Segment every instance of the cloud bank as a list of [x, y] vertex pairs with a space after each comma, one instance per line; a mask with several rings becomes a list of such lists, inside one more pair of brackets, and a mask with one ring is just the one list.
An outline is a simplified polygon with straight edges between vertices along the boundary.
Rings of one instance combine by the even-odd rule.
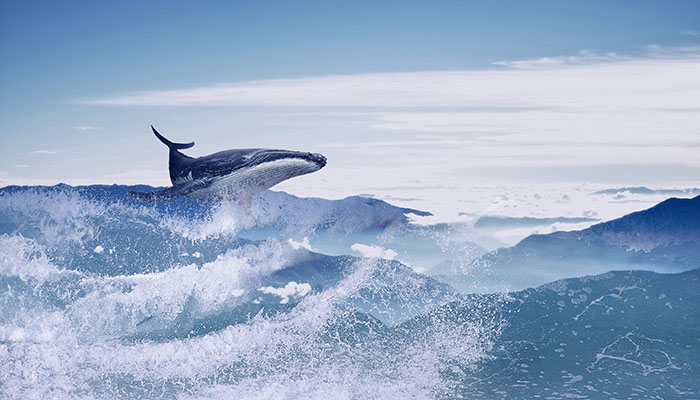
[[[458, 71], [436, 71], [405, 73], [385, 73], [253, 81], [188, 89], [143, 92], [83, 101], [87, 104], [123, 106], [156, 106], [305, 107], [314, 113], [356, 125], [360, 129], [379, 132], [366, 144], [370, 147], [395, 146], [401, 147], [466, 148], [479, 150], [480, 156], [497, 157], [539, 165], [541, 160], [560, 152], [569, 154], [585, 148], [595, 152], [595, 157], [565, 157], [564, 163], [635, 163], [642, 159], [667, 163], [688, 159], [691, 164], [700, 166], [700, 162], [692, 162], [689, 151], [700, 147], [700, 78], [700, 47], [666, 48], [650, 45], [643, 56], [632, 57], [609, 53], [601, 54], [583, 51], [574, 56], [545, 58], [497, 63], [502, 69]], [[414, 132], [413, 136], [394, 137], [382, 136], [381, 131]], [[331, 137], [324, 145], [342, 147], [343, 142]], [[357, 138], [346, 145], [357, 147], [361, 141]], [[499, 151], [506, 146], [513, 150], [506, 155]], [[620, 153], [620, 145], [632, 150]], [[311, 113], [306, 119], [310, 121], [315, 117]]]
[[599, 54], [584, 51], [575, 56], [545, 58], [495, 63], [508, 69], [494, 70], [436, 71], [405, 73], [384, 73], [251, 81], [187, 89], [150, 91], [79, 101], [80, 104], [138, 106], [213, 106], [304, 107], [451, 107], [504, 110], [533, 109], [550, 109], [569, 110], [573, 108], [589, 110], [628, 107], [657, 107], [661, 104], [670, 109], [700, 105], [700, 100], [695, 95], [700, 84], [696, 78], [700, 62], [700, 48], [672, 48], [651, 47], [648, 56], [640, 58], [623, 57], [613, 53]]
[[362, 192], [365, 188], [407, 184], [412, 180], [459, 187], [469, 183], [498, 181], [591, 182], [639, 183], [685, 181], [697, 175], [700, 164], [700, 47], [668, 48], [650, 46], [637, 56], [583, 51], [575, 55], [500, 62], [491, 69], [326, 76], [241, 82], [184, 89], [149, 91], [84, 100], [84, 104], [109, 106], [177, 107], [177, 114], [199, 107], [212, 107], [211, 116], [227, 113], [226, 107], [248, 107], [230, 119], [217, 122], [206, 121], [208, 140], [231, 143], [224, 133], [252, 129], [266, 131], [272, 145], [321, 151], [333, 161], [332, 168], [279, 187], [283, 190], [307, 185], [309, 189], [298, 193], [337, 193], [334, 182], [342, 182], [349, 192]]

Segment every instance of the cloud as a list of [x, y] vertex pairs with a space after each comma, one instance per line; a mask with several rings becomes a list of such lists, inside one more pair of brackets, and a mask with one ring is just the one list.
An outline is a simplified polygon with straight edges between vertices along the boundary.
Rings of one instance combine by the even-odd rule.
[[683, 36], [696, 37], [700, 36], [700, 32], [693, 30], [685, 30], [680, 32], [680, 34]]
[[621, 56], [614, 52], [604, 53], [601, 54], [585, 50], [581, 50], [578, 55], [568, 56], [545, 57], [512, 61], [501, 61], [492, 63], [495, 65], [511, 68], [521, 69], [544, 68], [558, 67], [564, 65], [588, 64], [601, 62], [622, 61], [630, 58]]
[[40, 179], [26, 178], [16, 177], [9, 175], [8, 171], [0, 170], [0, 188], [7, 186], [14, 185], [24, 185], [28, 186], [43, 185], [53, 185], [60, 182], [53, 179]]
[[[501, 110], [507, 112], [530, 108], [555, 107], [563, 110], [579, 104], [578, 98], [584, 95], [605, 102], [597, 106], [621, 105], [642, 92], [648, 93], [641, 100], [649, 100], [649, 92], [671, 88], [675, 90], [680, 84], [693, 86], [694, 78], [700, 65], [700, 47], [671, 47], [649, 46], [644, 49], [644, 56], [631, 57], [610, 53], [599, 54], [585, 50], [574, 56], [531, 59], [495, 63], [510, 68], [499, 70], [432, 71], [425, 72], [364, 74], [253, 81], [186, 89], [141, 92], [109, 97], [83, 100], [80, 104], [132, 106], [261, 106], [320, 107], [448, 107], [471, 108], [477, 111]], [[596, 103], [584, 105], [592, 107]]]
[[77, 127], [73, 127], [77, 130], [83, 131], [94, 130], [100, 130], [104, 129], [103, 127], [89, 126], [75, 126]]
[[129, 185], [133, 185], [142, 184], [147, 182], [156, 185], [165, 186], [169, 186], [170, 183], [167, 177], [168, 176], [167, 169], [157, 170], [140, 169], [138, 170], [131, 170], [107, 175], [94, 179], [93, 182], [115, 183]]
[[516, 69], [544, 69], [568, 66], [587, 65], [600, 63], [621, 62], [636, 62], [644, 60], [665, 59], [697, 59], [700, 54], [700, 47], [696, 46], [666, 46], [650, 45], [642, 48], [640, 54], [634, 55], [624, 55], [614, 52], [600, 53], [587, 50], [581, 50], [577, 55], [569, 56], [562, 56], [546, 57], [509, 61], [501, 61], [492, 63], [495, 65]]
[[303, 248], [306, 249], [310, 251], [314, 251], [310, 244], [308, 237], [304, 237], [302, 241], [298, 242], [291, 238], [288, 239], [288, 244], [294, 248], [296, 250]]
[[33, 154], [44, 154], [48, 155], [57, 154], [61, 151], [47, 150], [36, 150], [30, 153]]
[[[265, 146], [287, 146], [323, 152], [333, 164], [320, 172], [286, 182], [276, 188], [297, 194], [336, 195], [370, 191], [372, 187], [405, 186], [411, 178], [448, 187], [474, 182], [567, 181], [613, 182], [687, 180], [700, 168], [698, 128], [700, 121], [700, 82], [696, 77], [700, 66], [700, 48], [647, 46], [635, 54], [580, 52], [572, 56], [509, 61], [491, 69], [327, 76], [242, 82], [185, 89], [139, 92], [82, 101], [94, 105], [155, 106], [250, 106], [235, 120], [211, 121], [211, 140], [228, 144], [232, 141], [220, 131], [254, 127], [266, 132]], [[138, 177], [167, 181], [166, 169], [158, 173], [137, 173]], [[402, 198], [415, 197], [414, 190], [394, 194]], [[206, 113], [226, 113], [217, 108]]]
[[267, 287], [262, 287], [257, 290], [263, 293], [275, 295], [281, 298], [280, 304], [286, 304], [289, 302], [289, 298], [295, 296], [303, 297], [310, 293], [312, 289], [309, 283], [297, 283], [293, 281], [289, 281], [284, 287], [276, 288], [271, 286]]
[[[0, 171], [0, 187], [11, 185], [54, 185], [60, 183], [64, 183], [72, 185], [113, 184], [131, 185], [148, 184], [156, 186], [170, 186], [166, 165], [165, 169], [157, 170], [131, 170], [112, 174], [102, 175], [89, 175], [77, 177], [64, 176], [57, 178], [29, 178], [18, 176], [11, 176], [5, 171]], [[22, 168], [19, 164], [14, 167]]]
[[389, 249], [385, 249], [379, 246], [373, 245], [367, 245], [356, 243], [351, 246], [351, 249], [359, 253], [364, 257], [373, 258], [382, 258], [392, 260], [397, 256], [397, 252], [393, 250]]

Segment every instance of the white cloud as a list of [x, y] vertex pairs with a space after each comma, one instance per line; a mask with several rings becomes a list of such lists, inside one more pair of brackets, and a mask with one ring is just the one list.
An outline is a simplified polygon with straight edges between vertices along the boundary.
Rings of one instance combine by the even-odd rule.
[[[700, 82], [697, 77], [700, 66], [700, 48], [647, 46], [643, 56], [632, 57], [611, 53], [581, 52], [574, 56], [515, 61], [501, 64], [512, 68], [494, 70], [440, 71], [331, 76], [246, 82], [190, 89], [146, 92], [86, 101], [91, 104], [185, 106], [304, 106], [312, 108], [314, 114], [327, 116], [322, 127], [312, 125], [321, 118], [303, 115], [287, 116], [292, 127], [325, 130], [326, 139], [320, 145], [330, 153], [347, 160], [360, 155], [378, 164], [383, 160], [398, 171], [439, 155], [441, 163], [434, 163], [435, 168], [510, 167], [515, 166], [677, 163], [700, 166], [695, 150], [699, 145], [697, 127], [700, 123]], [[418, 132], [425, 136], [417, 139], [407, 136], [406, 132]], [[350, 130], [354, 139], [351, 144], [342, 144]], [[339, 120], [331, 132], [328, 125]], [[400, 151], [400, 157], [392, 155], [391, 151]]]
[[700, 36], [700, 32], [693, 30], [686, 30], [679, 32], [684, 36], [696, 37]]
[[36, 150], [30, 153], [35, 154], [43, 154], [50, 155], [57, 154], [61, 151], [50, 150], [46, 150], [40, 149], [41, 150]]
[[367, 245], [356, 243], [351, 246], [351, 249], [359, 253], [364, 257], [371, 258], [382, 258], [392, 260], [397, 256], [397, 252], [393, 250], [389, 249], [385, 249], [379, 246], [373, 245]]
[[111, 174], [100, 176], [69, 177], [51, 178], [26, 178], [17, 176], [4, 175], [0, 174], [0, 187], [10, 185], [54, 185], [60, 183], [64, 183], [72, 185], [114, 184], [129, 185], [149, 184], [156, 186], [169, 186], [171, 185], [167, 177], [167, 164], [163, 170], [134, 170], [121, 173]]
[[311, 292], [311, 288], [310, 284], [306, 283], [297, 283], [293, 281], [289, 281], [284, 287], [279, 288], [271, 287], [273, 286], [259, 288], [258, 290], [264, 293], [269, 294], [275, 295], [281, 297], [280, 304], [287, 304], [290, 297], [294, 296], [298, 296], [302, 297], [306, 295]]
[[[641, 102], [649, 102], [650, 92], [658, 90], [678, 89], [679, 84], [693, 86], [700, 62], [700, 47], [673, 47], [647, 46], [643, 57], [621, 56], [615, 53], [600, 54], [587, 51], [569, 57], [554, 57], [495, 63], [512, 68], [503, 70], [436, 71], [405, 73], [385, 73], [253, 81], [186, 89], [141, 92], [112, 97], [86, 100], [79, 102], [85, 104], [145, 106], [273, 106], [316, 107], [469, 107], [482, 110], [510, 111], [514, 108], [555, 108], [565, 110], [578, 105], [601, 108], [610, 105], [621, 105], [642, 93]], [[584, 102], [594, 97], [603, 104]], [[630, 104], [636, 106], [639, 100]]]
[[164, 169], [158, 170], [149, 170], [145, 169], [137, 170], [132, 170], [106, 175], [98, 178], [94, 178], [91, 182], [95, 183], [100, 182], [111, 184], [111, 183], [115, 183], [127, 185], [134, 185], [148, 183], [160, 186], [170, 186], [170, 183], [168, 179], [167, 164]]
[[0, 187], [11, 185], [54, 185], [58, 183], [65, 183], [73, 185], [112, 184], [132, 185], [143, 184], [148, 184], [156, 186], [170, 186], [167, 170], [167, 164], [163, 170], [133, 170], [100, 176], [69, 177], [51, 178], [28, 178], [17, 176], [11, 176], [6, 172], [0, 175]]
[[3, 187], [13, 185], [25, 185], [29, 186], [40, 185], [53, 185], [60, 182], [54, 179], [40, 179], [24, 178], [12, 176], [11, 177], [7, 171], [0, 170], [0, 188]]
[[104, 129], [103, 127], [89, 126], [75, 126], [77, 127], [73, 127], [77, 130], [83, 131], [92, 130], [100, 130]]
[[[186, 89], [141, 92], [82, 101], [89, 104], [139, 106], [251, 106], [229, 118], [227, 109], [196, 110], [175, 107], [162, 113], [188, 113], [190, 127], [207, 126], [207, 135], [163, 129], [168, 133], [199, 142], [192, 155], [203, 155], [223, 148], [252, 146], [292, 148], [325, 153], [330, 164], [320, 172], [289, 180], [275, 187], [298, 195], [332, 197], [373, 192], [379, 199], [388, 194], [405, 198], [416, 197], [415, 189], [397, 192], [367, 189], [394, 186], [444, 186], [421, 194], [426, 202], [405, 202], [401, 205], [434, 210], [436, 201], [453, 202], [444, 207], [446, 213], [470, 194], [446, 187], [464, 188], [476, 183], [509, 182], [613, 182], [618, 184], [686, 181], [695, 176], [699, 167], [700, 130], [700, 47], [670, 47], [649, 46], [633, 56], [616, 53], [583, 52], [567, 57], [554, 57], [507, 62], [491, 69], [327, 76], [243, 82]], [[101, 177], [100, 182], [168, 184], [165, 162], [141, 164], [154, 171], [122, 171], [131, 164], [123, 163], [114, 168], [115, 175]], [[140, 137], [138, 144], [148, 143], [160, 152], [159, 144]], [[259, 132], [264, 134], [239, 137], [231, 132]], [[130, 141], [132, 148], [143, 148]]]
[[604, 53], [597, 53], [585, 50], [581, 50], [578, 55], [570, 56], [545, 57], [512, 61], [503, 61], [495, 62], [492, 64], [512, 68], [524, 69], [537, 68], [546, 68], [557, 67], [565, 65], [587, 64], [601, 62], [619, 61], [629, 59], [628, 57], [623, 57], [614, 52]]
[[295, 241], [292, 237], [288, 239], [288, 244], [289, 244], [296, 250], [302, 248], [306, 249], [310, 251], [314, 251], [310, 244], [308, 237], [304, 237], [302, 241], [300, 242]]

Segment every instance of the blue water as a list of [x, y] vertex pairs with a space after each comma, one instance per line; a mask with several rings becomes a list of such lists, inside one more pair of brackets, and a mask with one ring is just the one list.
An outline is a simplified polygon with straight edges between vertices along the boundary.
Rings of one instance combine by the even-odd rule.
[[[9, 187], [0, 189], [0, 398], [182, 398], [698, 398], [700, 394], [700, 271], [694, 268], [694, 247], [683, 247], [681, 272], [621, 271], [555, 281], [533, 289], [507, 293], [471, 294], [450, 284], [461, 269], [451, 269], [451, 275], [437, 274], [434, 265], [477, 265], [483, 250], [457, 238], [460, 228], [447, 226], [421, 227], [412, 225], [406, 215], [422, 211], [398, 208], [377, 200], [355, 197], [342, 200], [305, 199], [270, 191], [257, 195], [250, 210], [231, 203], [209, 204], [182, 199], [155, 204], [140, 203], [125, 195], [130, 188], [117, 186], [61, 187]], [[424, 267], [424, 275], [396, 260], [354, 257], [350, 247], [356, 243], [391, 247], [408, 258], [412, 267]], [[489, 279], [507, 273], [487, 264]], [[461, 280], [480, 279], [465, 272]], [[306, 240], [312, 250], [296, 245]]]

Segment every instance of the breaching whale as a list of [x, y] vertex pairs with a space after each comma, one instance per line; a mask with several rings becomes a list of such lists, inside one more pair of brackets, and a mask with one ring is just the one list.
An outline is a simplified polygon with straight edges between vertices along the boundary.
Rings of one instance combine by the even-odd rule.
[[169, 171], [172, 187], [150, 193], [138, 192], [129, 192], [129, 194], [139, 199], [151, 201], [166, 200], [183, 197], [204, 201], [217, 201], [236, 200], [249, 205], [252, 196], [290, 178], [318, 171], [326, 165], [326, 159], [322, 154], [295, 151], [272, 149], [239, 149], [227, 150], [196, 158], [189, 157], [179, 151], [194, 147], [194, 142], [186, 143], [173, 143], [161, 135], [153, 126], [150, 126], [155, 136], [169, 148]]

